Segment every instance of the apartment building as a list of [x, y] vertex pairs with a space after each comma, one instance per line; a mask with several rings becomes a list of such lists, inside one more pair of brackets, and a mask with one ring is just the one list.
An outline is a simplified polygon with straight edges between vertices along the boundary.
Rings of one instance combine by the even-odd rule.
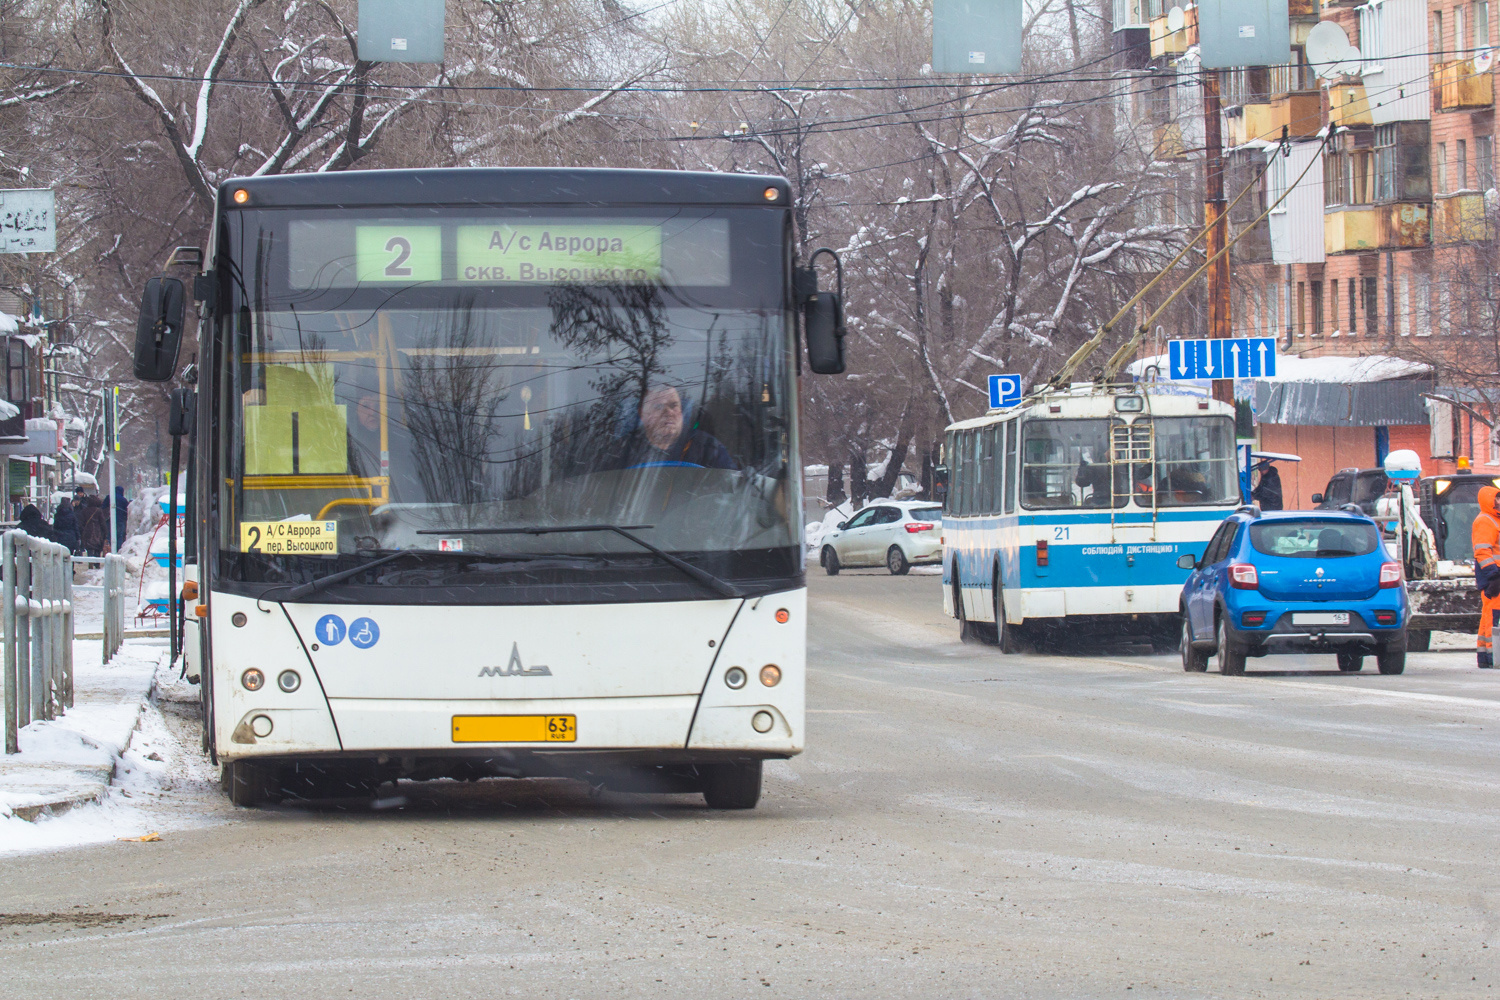
[[[1255, 402], [1262, 448], [1305, 455], [1289, 491], [1304, 504], [1338, 467], [1373, 465], [1393, 449], [1409, 448], [1421, 454], [1428, 474], [1451, 471], [1458, 456], [1469, 456], [1480, 470], [1500, 473], [1500, 437], [1469, 411], [1430, 397], [1464, 398], [1463, 388], [1441, 384], [1447, 362], [1495, 354], [1500, 295], [1494, 283], [1496, 202], [1494, 141], [1497, 4], [1481, 0], [1294, 0], [1289, 4], [1291, 59], [1286, 65], [1219, 71], [1228, 197], [1253, 184], [1256, 188], [1231, 213], [1231, 230], [1244, 235], [1233, 253], [1232, 316], [1236, 335], [1277, 336], [1284, 353], [1302, 358], [1393, 356], [1403, 361], [1371, 366], [1310, 365], [1332, 381], [1328, 390], [1300, 390], [1264, 384], [1239, 390]], [[1116, 51], [1124, 74], [1201, 73], [1193, 60], [1197, 39], [1195, 8], [1178, 0], [1114, 0]], [[1334, 64], [1312, 64], [1307, 39], [1321, 20], [1336, 23], [1359, 54]], [[1339, 377], [1382, 370], [1387, 377]], [[1280, 199], [1268, 218], [1255, 221]]]

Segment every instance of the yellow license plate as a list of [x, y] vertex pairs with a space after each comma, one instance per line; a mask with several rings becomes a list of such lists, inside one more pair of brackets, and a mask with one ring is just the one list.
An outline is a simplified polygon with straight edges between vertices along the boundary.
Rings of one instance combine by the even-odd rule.
[[452, 721], [452, 742], [504, 743], [575, 742], [577, 737], [576, 715], [480, 715], [476, 716], [453, 716]]

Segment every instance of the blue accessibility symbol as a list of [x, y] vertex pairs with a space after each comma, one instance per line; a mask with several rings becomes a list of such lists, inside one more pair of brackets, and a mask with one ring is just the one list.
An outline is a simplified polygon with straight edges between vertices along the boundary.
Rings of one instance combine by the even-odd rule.
[[316, 638], [324, 645], [331, 646], [339, 644], [345, 637], [347, 630], [344, 622], [338, 615], [328, 614], [319, 619], [314, 630]]
[[363, 617], [354, 620], [349, 627], [349, 640], [355, 646], [362, 649], [367, 649], [372, 647], [379, 641], [380, 631], [378, 626], [371, 618]]

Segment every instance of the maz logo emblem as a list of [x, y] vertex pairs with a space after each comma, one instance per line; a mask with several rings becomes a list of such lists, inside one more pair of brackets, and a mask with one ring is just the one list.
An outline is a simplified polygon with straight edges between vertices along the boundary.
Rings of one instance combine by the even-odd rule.
[[550, 669], [545, 665], [534, 665], [528, 668], [523, 665], [518, 649], [518, 643], [513, 643], [512, 651], [506, 667], [483, 667], [479, 673], [478, 677], [517, 676], [552, 676]]

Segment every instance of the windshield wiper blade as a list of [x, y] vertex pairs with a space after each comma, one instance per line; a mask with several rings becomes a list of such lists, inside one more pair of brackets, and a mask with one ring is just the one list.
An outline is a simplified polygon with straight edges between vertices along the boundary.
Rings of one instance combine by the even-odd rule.
[[740, 598], [745, 595], [737, 588], [720, 578], [673, 555], [662, 550], [632, 532], [654, 528], [654, 525], [638, 525], [589, 524], [585, 525], [473, 528], [419, 529], [416, 534], [459, 535], [537, 535], [563, 533], [612, 532], [636, 544], [693, 579], [726, 598]]
[[406, 549], [390, 553], [353, 568], [321, 577], [293, 588], [287, 592], [281, 601], [299, 601], [332, 585], [354, 577], [370, 569], [393, 562], [403, 557], [418, 553], [423, 550]]

